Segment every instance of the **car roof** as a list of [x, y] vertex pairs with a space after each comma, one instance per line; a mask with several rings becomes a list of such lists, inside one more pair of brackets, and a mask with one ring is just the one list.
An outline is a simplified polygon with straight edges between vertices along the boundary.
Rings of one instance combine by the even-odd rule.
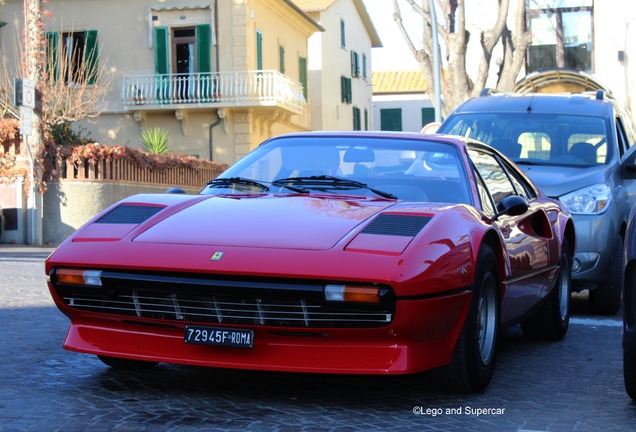
[[443, 142], [454, 145], [461, 148], [466, 146], [467, 142], [475, 141], [466, 137], [441, 134], [423, 134], [419, 132], [387, 131], [308, 131], [306, 132], [295, 132], [278, 135], [263, 142], [261, 145], [265, 144], [269, 142], [283, 138], [288, 138], [299, 137], [304, 138], [311, 137], [315, 138], [320, 137], [341, 137], [362, 138], [407, 139], [425, 141]]
[[454, 114], [458, 114], [474, 112], [503, 112], [510, 113], [514, 112], [525, 113], [530, 111], [535, 113], [554, 114], [568, 113], [568, 114], [604, 117], [613, 116], [613, 103], [611, 99], [606, 97], [598, 98], [596, 92], [591, 93], [561, 93], [557, 94], [539, 93], [522, 94], [514, 93], [495, 93], [469, 99], [455, 109]]

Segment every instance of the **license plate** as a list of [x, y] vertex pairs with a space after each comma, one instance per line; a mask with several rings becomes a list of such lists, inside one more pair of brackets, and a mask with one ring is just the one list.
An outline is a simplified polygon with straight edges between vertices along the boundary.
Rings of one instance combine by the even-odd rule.
[[239, 329], [221, 328], [198, 326], [185, 326], [184, 340], [186, 344], [193, 344], [217, 346], [222, 346], [246, 348], [252, 348], [254, 336], [253, 330]]

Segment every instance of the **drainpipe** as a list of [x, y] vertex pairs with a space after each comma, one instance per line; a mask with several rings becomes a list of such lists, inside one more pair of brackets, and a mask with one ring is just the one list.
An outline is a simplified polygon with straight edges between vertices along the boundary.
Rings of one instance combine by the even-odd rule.
[[225, 117], [225, 114], [223, 108], [221, 108], [217, 110], [217, 118], [214, 122], [210, 124], [209, 131], [209, 160], [213, 162], [213, 128], [219, 125], [224, 117]]
[[[215, 57], [216, 62], [215, 66], [217, 77], [220, 71], [219, 64], [218, 23], [218, 3], [216, 0], [214, 3], [214, 7], [213, 20], [214, 18]], [[209, 160], [213, 162], [213, 128], [220, 124], [225, 115], [223, 108], [217, 109], [217, 117], [216, 121], [210, 124], [209, 131]]]

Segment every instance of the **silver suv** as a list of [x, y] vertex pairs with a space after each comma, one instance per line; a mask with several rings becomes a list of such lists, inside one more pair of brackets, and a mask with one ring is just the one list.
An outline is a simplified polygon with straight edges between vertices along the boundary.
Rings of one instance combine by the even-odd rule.
[[589, 289], [592, 312], [613, 315], [620, 309], [623, 278], [623, 246], [629, 213], [636, 196], [635, 135], [630, 120], [618, 103], [603, 90], [589, 93], [531, 94], [505, 93], [488, 94], [463, 102], [439, 127], [438, 132], [470, 137], [487, 143], [501, 151], [520, 167], [548, 195], [558, 199], [567, 205], [572, 213], [576, 229], [576, 251], [572, 267], [573, 289], [577, 291]]

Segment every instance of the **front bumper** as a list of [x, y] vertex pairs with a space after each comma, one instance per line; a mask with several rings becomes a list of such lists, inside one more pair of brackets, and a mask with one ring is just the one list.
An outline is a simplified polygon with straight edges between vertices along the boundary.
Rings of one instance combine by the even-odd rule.
[[227, 326], [239, 328], [251, 328], [254, 332], [254, 344], [251, 349], [184, 344], [184, 328], [186, 323], [174, 321], [139, 320], [108, 314], [80, 311], [70, 311], [56, 299], [56, 303], [71, 319], [71, 325], [64, 342], [64, 348], [73, 351], [129, 359], [226, 368], [297, 372], [359, 374], [403, 374], [420, 372], [441, 366], [450, 362], [455, 344], [464, 322], [471, 299], [471, 291], [464, 291], [445, 296], [422, 299], [397, 300], [395, 304], [395, 317], [389, 325], [373, 328], [299, 328], [264, 326]]
[[597, 285], [603, 283], [608, 279], [609, 275], [607, 270], [617, 241], [620, 235], [619, 229], [620, 225], [611, 208], [609, 211], [603, 214], [594, 216], [577, 214], [573, 215], [576, 233], [576, 251], [573, 258], [572, 280], [575, 285]]

